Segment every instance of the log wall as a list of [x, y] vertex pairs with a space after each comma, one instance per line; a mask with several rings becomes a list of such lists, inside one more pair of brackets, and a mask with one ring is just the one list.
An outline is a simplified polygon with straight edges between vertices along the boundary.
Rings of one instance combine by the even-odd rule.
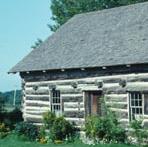
[[[86, 91], [98, 91], [98, 90], [102, 91], [106, 104], [110, 110], [116, 113], [121, 123], [127, 124], [129, 121], [129, 106], [128, 91], [140, 91], [144, 93], [148, 91], [148, 73], [142, 73], [140, 74], [133, 74], [115, 75], [95, 77], [86, 78], [72, 79], [59, 80], [55, 80], [31, 81], [24, 80], [23, 89], [23, 112], [24, 120], [38, 124], [42, 124], [42, 114], [47, 111], [51, 109], [51, 105], [50, 86], [55, 85], [57, 90], [60, 90], [62, 100], [63, 104], [63, 114], [65, 118], [71, 122], [73, 122], [78, 126], [84, 125], [85, 115], [85, 103], [84, 105], [85, 100], [84, 96]], [[119, 83], [123, 78], [126, 82], [126, 86], [122, 87]], [[95, 81], [103, 81], [103, 87], [98, 87]], [[73, 89], [72, 83], [77, 83], [77, 87]], [[148, 120], [148, 116], [144, 116], [146, 123]]]

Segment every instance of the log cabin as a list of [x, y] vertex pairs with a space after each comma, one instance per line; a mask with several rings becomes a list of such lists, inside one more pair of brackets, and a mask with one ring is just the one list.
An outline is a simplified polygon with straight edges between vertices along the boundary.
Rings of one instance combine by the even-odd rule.
[[41, 44], [38, 48], [34, 49], [15, 66], [8, 73], [19, 73], [22, 80], [23, 102], [23, 116], [25, 121], [34, 123], [38, 125], [42, 124], [42, 114], [47, 111], [53, 111], [57, 116], [63, 115], [68, 121], [73, 122], [78, 126], [83, 126], [86, 116], [91, 115], [104, 115], [104, 106], [102, 102], [103, 98], [107, 107], [113, 112], [116, 113], [120, 122], [124, 124], [128, 124], [132, 120], [136, 118], [142, 117], [145, 125], [148, 125], [148, 14], [148, 2], [130, 5], [98, 11], [81, 14], [76, 15], [67, 22]]

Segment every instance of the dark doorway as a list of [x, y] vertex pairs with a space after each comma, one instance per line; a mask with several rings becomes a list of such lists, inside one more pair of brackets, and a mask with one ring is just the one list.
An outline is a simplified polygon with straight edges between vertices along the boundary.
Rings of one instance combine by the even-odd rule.
[[85, 92], [85, 116], [92, 115], [99, 115], [100, 117], [101, 113], [101, 100], [102, 92], [100, 91], [89, 91]]

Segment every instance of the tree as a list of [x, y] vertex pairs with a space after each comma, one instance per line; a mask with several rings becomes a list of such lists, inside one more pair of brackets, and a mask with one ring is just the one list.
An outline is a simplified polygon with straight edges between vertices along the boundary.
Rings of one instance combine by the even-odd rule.
[[55, 31], [62, 25], [66, 22], [72, 17], [76, 14], [99, 10], [111, 8], [125, 5], [148, 1], [148, 0], [51, 0], [51, 7], [52, 15], [51, 19], [53, 20], [54, 24], [48, 24], [48, 25], [51, 30], [51, 31]]
[[35, 40], [35, 44], [30, 47], [34, 49], [35, 49], [39, 47], [42, 43], [43, 41], [42, 40], [38, 38], [36, 42]]

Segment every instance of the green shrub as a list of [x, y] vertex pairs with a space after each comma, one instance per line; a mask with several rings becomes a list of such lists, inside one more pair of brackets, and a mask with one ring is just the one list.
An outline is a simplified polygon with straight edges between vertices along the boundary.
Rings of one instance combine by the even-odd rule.
[[7, 127], [6, 126], [4, 123], [0, 123], [0, 139], [1, 139], [7, 136], [9, 132], [9, 128]]
[[4, 120], [3, 121], [6, 125], [7, 126], [12, 130], [15, 128], [16, 123], [23, 121], [22, 112], [21, 113], [20, 109], [16, 108], [10, 112], [6, 112], [4, 116]]
[[42, 144], [48, 143], [47, 142], [49, 138], [47, 134], [46, 127], [44, 125], [40, 127], [39, 132], [38, 141]]
[[132, 137], [134, 137], [139, 145], [140, 146], [145, 145], [143, 144], [148, 143], [147, 139], [148, 141], [148, 129], [144, 128], [144, 126], [142, 124], [143, 120], [135, 120], [137, 119], [133, 120], [130, 124], [130, 126], [133, 130], [132, 135], [131, 133]]
[[37, 126], [34, 125], [30, 123], [25, 122], [21, 122], [17, 124], [15, 128], [15, 133], [19, 136], [23, 136], [27, 138], [29, 139], [27, 140], [33, 141], [37, 139], [39, 134], [39, 130], [38, 130]]
[[56, 118], [56, 115], [53, 113], [49, 111], [47, 113], [46, 111], [43, 115], [43, 122], [46, 129], [50, 129], [53, 125], [54, 122]]
[[93, 116], [91, 116], [87, 117], [85, 125], [86, 136], [94, 140], [95, 141], [103, 141], [107, 143], [113, 142], [114, 143], [124, 143], [126, 140], [126, 134], [125, 130], [121, 127], [120, 126], [116, 118], [113, 114], [110, 113], [103, 117]]
[[75, 133], [75, 129], [72, 124], [71, 124], [66, 120], [62, 117], [57, 117], [59, 118], [56, 118], [54, 122], [52, 127], [51, 128], [50, 133], [50, 137], [52, 141], [58, 140], [62, 140], [62, 141], [67, 138], [67, 139], [72, 137], [72, 135], [73, 137]]

